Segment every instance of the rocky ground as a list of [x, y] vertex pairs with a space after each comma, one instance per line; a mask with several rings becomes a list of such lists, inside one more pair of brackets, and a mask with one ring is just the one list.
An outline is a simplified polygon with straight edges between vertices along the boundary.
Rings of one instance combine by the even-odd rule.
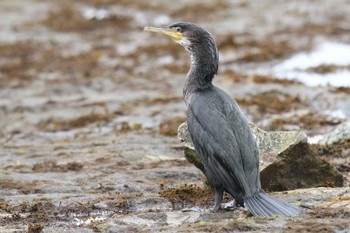
[[[224, 89], [239, 103], [249, 120], [264, 130], [302, 130], [314, 141], [333, 130], [336, 126], [350, 119], [349, 93], [350, 64], [345, 58], [334, 64], [318, 64], [295, 71], [310, 74], [309, 81], [314, 78], [335, 79], [335, 74], [349, 74], [336, 85], [308, 86], [301, 80], [283, 79], [274, 69], [294, 55], [303, 52], [310, 53], [325, 43], [350, 44], [349, 1], [305, 1], [301, 2], [268, 0], [260, 1], [198, 1], [178, 0], [176, 4], [164, 1], [110, 0], [77, 0], [73, 1], [14, 0], [0, 2], [0, 141], [0, 232], [226, 232], [239, 231], [258, 232], [350, 232], [350, 176], [349, 141], [344, 141], [338, 145], [326, 146], [315, 145], [320, 157], [337, 168], [344, 175], [344, 188], [320, 187], [272, 193], [278, 197], [305, 208], [305, 214], [291, 218], [254, 218], [241, 208], [233, 211], [180, 212], [182, 208], [198, 207], [207, 208], [213, 204], [213, 192], [204, 187], [200, 171], [184, 159], [182, 147], [176, 136], [177, 128], [185, 119], [185, 105], [182, 99], [182, 87], [189, 64], [189, 57], [183, 49], [169, 40], [141, 31], [145, 25], [159, 26], [178, 20], [195, 22], [207, 28], [217, 40], [220, 52], [220, 70], [214, 84]], [[342, 56], [337, 53], [329, 58], [337, 59]], [[225, 202], [232, 200], [226, 195]]]

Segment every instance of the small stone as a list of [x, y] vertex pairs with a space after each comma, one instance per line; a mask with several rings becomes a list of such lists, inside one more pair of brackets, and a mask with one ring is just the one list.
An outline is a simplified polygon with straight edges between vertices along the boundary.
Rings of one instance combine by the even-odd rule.
[[181, 142], [183, 145], [184, 152], [186, 160], [193, 164], [204, 173], [204, 167], [201, 161], [199, 156], [195, 150], [191, 137], [188, 130], [187, 123], [183, 123], [179, 126], [178, 131], [178, 138]]
[[197, 222], [200, 216], [200, 213], [198, 212], [192, 212], [194, 211], [189, 212], [176, 211], [172, 212], [168, 212], [167, 215], [167, 224], [171, 225], [172, 226], [181, 225], [187, 223], [193, 223]]

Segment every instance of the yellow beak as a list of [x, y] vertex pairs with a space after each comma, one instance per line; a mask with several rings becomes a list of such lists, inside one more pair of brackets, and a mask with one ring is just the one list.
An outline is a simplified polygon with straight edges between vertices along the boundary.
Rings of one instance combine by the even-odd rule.
[[167, 36], [171, 38], [176, 41], [178, 41], [182, 39], [183, 37], [182, 33], [173, 31], [169, 28], [162, 28], [150, 27], [148, 26], [144, 28], [144, 31], [151, 32], [159, 33]]

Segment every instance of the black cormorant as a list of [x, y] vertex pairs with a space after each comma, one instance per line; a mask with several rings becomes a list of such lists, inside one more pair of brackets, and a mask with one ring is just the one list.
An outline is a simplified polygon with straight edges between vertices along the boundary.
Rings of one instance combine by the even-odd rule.
[[209, 183], [215, 190], [215, 202], [213, 210], [218, 210], [221, 206], [224, 191], [229, 193], [235, 200], [236, 204], [247, 207], [254, 216], [270, 216], [277, 215], [292, 216], [300, 213], [301, 209], [266, 194], [261, 188], [259, 168], [259, 154], [258, 147], [247, 120], [236, 102], [226, 93], [212, 84], [212, 80], [218, 69], [218, 52], [216, 44], [209, 32], [197, 25], [190, 23], [175, 23], [163, 28], [145, 27], [145, 31], [160, 33], [169, 37], [181, 45], [191, 54], [191, 66], [186, 79], [183, 91], [184, 98], [187, 106], [187, 125], [195, 147], [204, 166], [207, 179]]

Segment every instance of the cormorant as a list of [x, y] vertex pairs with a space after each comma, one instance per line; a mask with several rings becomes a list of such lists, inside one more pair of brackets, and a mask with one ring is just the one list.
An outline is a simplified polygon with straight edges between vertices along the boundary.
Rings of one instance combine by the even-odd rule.
[[226, 93], [212, 84], [212, 80], [217, 73], [219, 56], [216, 44], [210, 33], [198, 25], [180, 22], [172, 24], [163, 28], [145, 27], [144, 31], [161, 33], [171, 38], [177, 43], [181, 44], [191, 55], [191, 66], [187, 76], [183, 90], [184, 99], [187, 106], [187, 124], [195, 148], [199, 154], [205, 169], [205, 174], [209, 183], [215, 189], [215, 202], [213, 210], [220, 209], [224, 191], [229, 193], [235, 200], [236, 205], [245, 206], [254, 216], [270, 216], [277, 215], [292, 216], [300, 213], [301, 209], [266, 194], [261, 188], [259, 166], [259, 154], [258, 147], [246, 118], [235, 101]]

